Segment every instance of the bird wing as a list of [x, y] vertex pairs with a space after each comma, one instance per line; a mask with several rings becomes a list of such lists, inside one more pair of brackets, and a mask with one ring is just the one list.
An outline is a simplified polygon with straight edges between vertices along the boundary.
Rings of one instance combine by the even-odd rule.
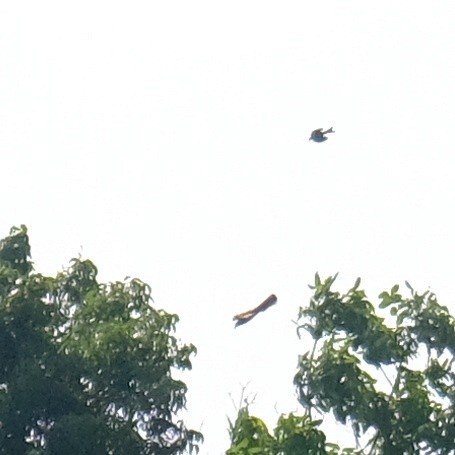
[[254, 310], [257, 312], [261, 312], [264, 311], [270, 307], [271, 306], [277, 303], [277, 297], [273, 294], [272, 294]]
[[259, 305], [255, 308], [246, 312], [238, 314], [233, 317], [233, 320], [237, 321], [235, 327], [242, 325], [248, 322], [256, 316], [260, 312], [264, 311], [277, 302], [277, 298], [273, 293]]
[[253, 311], [255, 310], [251, 310], [246, 312], [238, 314], [232, 319], [236, 321], [235, 327], [237, 327], [244, 324], [248, 322], [258, 314]]
[[323, 136], [323, 131], [322, 133], [323, 128], [320, 128], [313, 131], [312, 132], [310, 138], [311, 139], [315, 140], [316, 142], [322, 138]]

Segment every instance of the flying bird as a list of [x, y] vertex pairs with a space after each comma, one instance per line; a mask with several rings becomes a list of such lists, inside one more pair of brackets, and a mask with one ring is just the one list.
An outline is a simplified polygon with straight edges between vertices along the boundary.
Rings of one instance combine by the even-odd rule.
[[315, 130], [311, 133], [311, 137], [308, 139], [317, 142], [322, 142], [327, 140], [328, 138], [323, 135], [330, 133], [334, 133], [333, 128], [332, 126], [331, 128], [325, 131], [323, 131], [323, 128], [320, 128]]
[[268, 298], [263, 301], [260, 305], [253, 309], [236, 315], [233, 318], [234, 321], [236, 321], [235, 328], [248, 322], [256, 316], [260, 312], [267, 310], [271, 306], [277, 303], [277, 297], [272, 293]]

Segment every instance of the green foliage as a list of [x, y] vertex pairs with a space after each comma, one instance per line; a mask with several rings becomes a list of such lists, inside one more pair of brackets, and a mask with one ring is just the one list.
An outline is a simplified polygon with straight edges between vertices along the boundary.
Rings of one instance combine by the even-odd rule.
[[257, 418], [249, 415], [248, 407], [240, 408], [235, 424], [229, 423], [232, 442], [232, 447], [225, 453], [228, 455], [270, 455], [274, 454], [274, 438], [270, 435], [264, 422]]
[[[331, 290], [336, 276], [322, 280], [316, 273], [313, 295], [307, 308], [300, 308], [297, 333], [305, 331], [314, 339], [312, 348], [300, 356], [294, 381], [299, 401], [303, 407], [303, 416], [289, 415], [280, 418], [271, 437], [263, 422], [256, 417], [249, 416], [247, 410], [241, 409], [235, 424], [231, 428], [231, 447], [227, 453], [244, 455], [258, 453], [280, 455], [367, 454], [371, 455], [432, 454], [453, 454], [455, 443], [455, 374], [453, 369], [455, 349], [455, 321], [446, 307], [440, 305], [435, 295], [429, 292], [419, 294], [406, 282], [412, 296], [402, 297], [397, 284], [388, 292], [381, 293], [379, 309], [388, 309], [389, 314], [380, 317], [360, 286], [360, 279], [344, 294]], [[356, 449], [342, 449], [328, 442], [320, 427], [323, 417], [331, 413], [340, 423], [351, 426], [356, 442]], [[313, 420], [313, 415], [321, 416], [321, 420]]]
[[239, 410], [234, 426], [230, 421], [231, 448], [227, 451], [226, 455], [330, 455], [342, 455], [355, 454], [353, 450], [342, 450], [335, 444], [327, 443], [325, 434], [318, 427], [322, 421], [313, 421], [309, 415], [297, 416], [293, 414], [283, 415], [279, 418], [273, 435], [270, 434], [264, 422], [258, 418], [249, 415], [248, 407], [244, 407]]
[[74, 259], [68, 269], [53, 278], [34, 273], [30, 257], [30, 247], [25, 227], [11, 229], [10, 236], [0, 242], [0, 454], [98, 454], [102, 453], [166, 455], [197, 451], [202, 435], [185, 427], [182, 421], [175, 421], [175, 414], [185, 406], [186, 384], [172, 377], [172, 369], [191, 369], [191, 356], [197, 351], [193, 345], [181, 345], [173, 335], [179, 317], [154, 308], [150, 287], [137, 279], [105, 284], [97, 282], [97, 269], [89, 260]]
[[240, 407], [234, 425], [229, 419], [229, 431], [231, 438], [231, 446], [225, 454], [230, 455], [248, 455], [252, 454], [275, 455], [345, 455], [358, 453], [351, 449], [342, 450], [335, 444], [327, 443], [325, 434], [318, 428], [323, 420], [312, 420], [310, 415], [298, 416], [294, 414], [281, 415], [274, 430], [273, 434], [270, 434], [265, 423], [260, 419], [249, 414], [248, 403], [245, 399], [246, 406]]
[[281, 416], [274, 431], [277, 443], [278, 454], [288, 455], [311, 454], [323, 454], [328, 453], [326, 449], [326, 438], [324, 433], [317, 428], [322, 421], [313, 421], [307, 416], [297, 416], [290, 414], [287, 416]]
[[[308, 308], [300, 309], [299, 329], [306, 329], [314, 339], [313, 350], [301, 356], [295, 380], [299, 400], [309, 414], [312, 409], [323, 414], [331, 411], [341, 423], [351, 423], [355, 436], [360, 439], [367, 430], [374, 430], [374, 436], [367, 444], [370, 454], [407, 453], [451, 453], [455, 444], [455, 378], [452, 370], [455, 348], [455, 321], [446, 308], [439, 304], [434, 294], [429, 292], [419, 295], [406, 283], [411, 291], [411, 298], [405, 298], [400, 294], [398, 285], [393, 286], [391, 291], [380, 294], [380, 308], [390, 309], [388, 319], [393, 322], [389, 328], [375, 312], [373, 304], [368, 301], [364, 291], [359, 289], [360, 280], [344, 295], [331, 290], [335, 277], [330, 277], [323, 281], [316, 275], [313, 297]], [[416, 360], [423, 357], [428, 367], [416, 369]], [[385, 374], [385, 380], [379, 381], [380, 373], [374, 379], [366, 370]], [[366, 368], [369, 363], [375, 368]]]

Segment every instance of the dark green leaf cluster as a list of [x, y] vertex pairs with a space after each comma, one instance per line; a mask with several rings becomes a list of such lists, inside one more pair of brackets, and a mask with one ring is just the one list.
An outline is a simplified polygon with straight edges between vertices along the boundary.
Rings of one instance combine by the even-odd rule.
[[407, 287], [411, 290], [411, 298], [403, 298], [399, 291], [398, 285], [393, 286], [390, 292], [384, 292], [380, 294], [381, 301], [380, 308], [389, 308], [390, 313], [395, 317], [397, 326], [404, 326], [408, 331], [413, 341], [424, 344], [429, 349], [434, 349], [438, 355], [442, 355], [446, 349], [453, 357], [455, 354], [455, 320], [450, 314], [447, 308], [439, 304], [435, 295], [428, 291], [420, 295], [406, 282]]
[[283, 415], [279, 418], [273, 435], [270, 434], [264, 422], [258, 418], [249, 415], [248, 408], [244, 407], [239, 410], [235, 424], [230, 423], [231, 447], [225, 454], [230, 455], [333, 455], [337, 454], [342, 455], [355, 454], [353, 450], [342, 451], [336, 444], [327, 443], [325, 435], [318, 427], [322, 421], [312, 421], [309, 416]]
[[[336, 276], [323, 281], [316, 275], [313, 297], [308, 308], [300, 310], [299, 329], [305, 329], [312, 335], [314, 342], [313, 350], [301, 356], [298, 371], [294, 380], [300, 401], [310, 415], [312, 409], [322, 414], [331, 411], [341, 423], [351, 423], [356, 437], [360, 437], [368, 430], [374, 430], [375, 434], [368, 444], [370, 454], [399, 453], [451, 453], [455, 445], [455, 379], [452, 371], [454, 347], [455, 324], [447, 309], [439, 305], [435, 296], [428, 292], [420, 296], [411, 289], [412, 297], [405, 300], [399, 293], [398, 285], [380, 295], [382, 308], [389, 308], [391, 319], [395, 319], [395, 328], [385, 326], [384, 319], [377, 316], [373, 306], [359, 288], [360, 280], [344, 295], [330, 290]], [[384, 382], [389, 382], [389, 390], [384, 393], [384, 387], [379, 388], [377, 379], [368, 374], [365, 367], [370, 363], [385, 375], [384, 366], [388, 372]], [[413, 368], [417, 359], [426, 352], [427, 368]], [[322, 341], [318, 350], [316, 344]]]
[[[343, 343], [330, 339], [324, 345], [318, 357], [312, 358], [307, 355], [301, 356], [299, 364], [299, 368], [296, 378], [296, 384], [300, 402], [310, 409], [313, 405], [322, 412], [333, 410], [337, 419], [343, 423], [349, 418], [362, 416], [368, 426], [371, 421], [371, 412], [376, 401], [380, 406], [380, 396], [377, 396], [374, 387], [375, 380], [360, 368], [359, 359], [350, 353], [351, 344], [347, 342]], [[362, 403], [358, 403], [358, 396], [364, 396]]]
[[255, 454], [268, 455], [273, 455], [275, 442], [273, 437], [269, 434], [266, 424], [260, 419], [250, 415], [247, 406], [239, 410], [237, 418], [234, 424], [229, 421], [230, 432], [232, 444], [230, 449], [226, 453], [226, 455], [251, 455]]
[[321, 282], [320, 277], [316, 275], [314, 290], [314, 295], [311, 299], [309, 307], [300, 310], [299, 318], [305, 322], [299, 327], [305, 329], [317, 340], [321, 338], [338, 334], [343, 334], [349, 338], [353, 349], [357, 351], [362, 351], [362, 355], [365, 361], [374, 365], [389, 364], [403, 360], [409, 354], [409, 350], [402, 344], [399, 336], [394, 330], [387, 327], [384, 323], [384, 319], [377, 316], [374, 311], [374, 307], [367, 299], [364, 291], [359, 289], [360, 279], [357, 280], [353, 288], [344, 295], [331, 290], [331, 286], [335, 280], [336, 276], [328, 278], [325, 282]]
[[203, 437], [200, 433], [187, 429], [181, 421], [175, 421], [175, 414], [185, 406], [186, 385], [172, 376], [172, 369], [191, 368], [191, 356], [197, 351], [193, 345], [181, 345], [173, 335], [179, 317], [154, 308], [150, 287], [136, 278], [108, 284], [97, 283], [97, 268], [88, 260], [74, 259], [68, 269], [53, 278], [34, 273], [26, 228], [11, 230], [10, 236], [0, 242], [0, 454], [146, 454], [167, 455], [196, 450]]

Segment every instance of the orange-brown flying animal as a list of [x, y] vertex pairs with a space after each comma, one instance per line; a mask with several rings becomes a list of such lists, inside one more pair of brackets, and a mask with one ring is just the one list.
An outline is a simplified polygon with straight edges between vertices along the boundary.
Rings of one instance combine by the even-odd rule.
[[256, 316], [260, 312], [267, 310], [271, 306], [277, 303], [277, 297], [272, 293], [268, 298], [263, 301], [260, 305], [253, 309], [236, 315], [233, 318], [234, 321], [236, 321], [235, 328], [248, 322]]

